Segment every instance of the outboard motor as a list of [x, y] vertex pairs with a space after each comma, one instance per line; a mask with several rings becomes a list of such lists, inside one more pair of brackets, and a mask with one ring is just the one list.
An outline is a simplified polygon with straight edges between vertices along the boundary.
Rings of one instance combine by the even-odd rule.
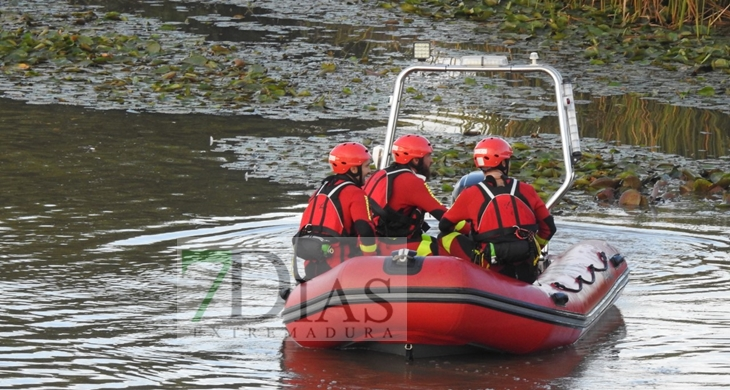
[[484, 173], [481, 171], [475, 171], [463, 176], [459, 181], [453, 190], [452, 195], [451, 204], [453, 204], [460, 193], [465, 189], [469, 187], [477, 184], [484, 180]]

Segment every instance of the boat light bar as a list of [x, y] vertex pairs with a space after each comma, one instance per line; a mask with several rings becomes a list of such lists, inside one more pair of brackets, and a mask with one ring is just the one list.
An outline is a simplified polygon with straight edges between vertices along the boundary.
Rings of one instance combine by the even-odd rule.
[[431, 47], [430, 42], [414, 42], [413, 47], [413, 54], [414, 58], [420, 61], [424, 61], [431, 56]]
[[434, 63], [450, 66], [479, 67], [490, 66], [508, 66], [509, 64], [507, 57], [498, 55], [487, 55], [485, 56], [474, 56], [452, 57], [440, 57], [435, 59]]
[[465, 56], [461, 58], [461, 66], [506, 66], [509, 64], [506, 56], [492, 55], [487, 55], [485, 56]]

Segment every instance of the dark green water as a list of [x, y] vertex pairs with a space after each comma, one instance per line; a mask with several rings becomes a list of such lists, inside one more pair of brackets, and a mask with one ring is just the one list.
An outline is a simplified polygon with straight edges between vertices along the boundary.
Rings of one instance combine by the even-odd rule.
[[[217, 151], [209, 139], [261, 134], [287, 136], [320, 132], [341, 123], [298, 124], [252, 118], [131, 114], [123, 112], [90, 111], [67, 106], [39, 106], [0, 100], [0, 182], [3, 186], [0, 214], [0, 383], [15, 388], [96, 388], [137, 386], [144, 388], [278, 388], [294, 385], [309, 389], [324, 384], [331, 388], [477, 388], [485, 385], [563, 388], [609, 387], [717, 387], [728, 383], [727, 346], [723, 333], [730, 320], [723, 308], [730, 277], [727, 218], [664, 212], [652, 215], [609, 211], [600, 217], [559, 217], [554, 252], [582, 239], [601, 237], [618, 244], [632, 266], [632, 282], [597, 329], [573, 347], [529, 357], [474, 356], [421, 361], [409, 366], [396, 357], [303, 350], [283, 341], [286, 333], [279, 317], [250, 322], [254, 338], [222, 332], [217, 336], [194, 337], [180, 328], [176, 306], [188, 297], [180, 295], [180, 248], [243, 248], [252, 254], [264, 252], [287, 261], [288, 243], [309, 190], [272, 183], [265, 179], [245, 179], [245, 172], [228, 168], [238, 157], [231, 152]], [[278, 286], [268, 259], [249, 257], [241, 302], [247, 314], [275, 304]], [[198, 302], [210, 285], [204, 285], [194, 303]], [[221, 310], [214, 300], [208, 311]]]

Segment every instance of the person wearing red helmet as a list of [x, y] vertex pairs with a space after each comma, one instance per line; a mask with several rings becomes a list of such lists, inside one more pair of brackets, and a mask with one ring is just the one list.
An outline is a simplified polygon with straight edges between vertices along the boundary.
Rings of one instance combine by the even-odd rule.
[[329, 163], [334, 174], [324, 179], [321, 185], [311, 197], [300, 222], [300, 229], [293, 240], [297, 257], [305, 258], [305, 281], [323, 273], [347, 259], [361, 254], [374, 255], [377, 250], [374, 227], [371, 217], [368, 198], [361, 187], [370, 172], [371, 155], [364, 145], [354, 142], [347, 142], [336, 145], [329, 154]]
[[393, 142], [392, 153], [394, 161], [392, 165], [373, 174], [364, 187], [373, 208], [376, 231], [379, 237], [378, 246], [381, 254], [389, 254], [394, 250], [403, 248], [404, 243], [409, 249], [415, 250], [419, 256], [438, 254], [438, 241], [423, 232], [429, 228], [424, 222], [424, 214], [428, 212], [437, 219], [441, 219], [447, 208], [437, 200], [426, 183], [431, 175], [430, 169], [433, 149], [428, 139], [418, 135], [404, 135]]
[[[456, 199], [453, 205], [444, 215], [439, 224], [441, 245], [452, 255], [473, 261], [486, 268], [492, 267], [496, 271], [532, 284], [537, 276], [536, 263], [542, 246], [546, 245], [556, 231], [554, 220], [545, 204], [532, 186], [508, 176], [510, 159], [513, 153], [510, 144], [503, 139], [496, 137], [487, 137], [476, 144], [473, 156], [475, 164], [484, 174], [484, 181], [463, 190]], [[456, 221], [470, 220], [472, 229], [469, 237], [454, 231]]]

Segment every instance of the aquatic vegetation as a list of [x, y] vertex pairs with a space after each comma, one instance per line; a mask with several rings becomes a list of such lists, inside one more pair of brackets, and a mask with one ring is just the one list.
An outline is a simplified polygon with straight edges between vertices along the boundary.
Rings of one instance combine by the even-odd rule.
[[[718, 167], [708, 167], [694, 173], [691, 168], [669, 163], [661, 156], [647, 152], [642, 153], [635, 148], [608, 149], [592, 146], [583, 152], [582, 157], [575, 166], [576, 179], [564, 202], [558, 204], [557, 209], [574, 208], [576, 204], [587, 199], [604, 206], [612, 205], [627, 208], [646, 208], [653, 205], [675, 202], [681, 199], [692, 201], [701, 200], [711, 202], [719, 208], [726, 208], [730, 184], [730, 173]], [[560, 186], [564, 165], [555, 137], [531, 136], [513, 142], [514, 153], [509, 174], [533, 185], [543, 199], [547, 200]], [[447, 143], [447, 150], [435, 150], [432, 170], [436, 183], [435, 187], [447, 192], [453, 189], [450, 183], [454, 183], [462, 176], [475, 170], [470, 155], [477, 140], [452, 142], [450, 138], [438, 138], [433, 144]], [[678, 164], [687, 162], [678, 160]]]
[[[576, 174], [573, 186], [553, 209], [556, 214], [567, 213], [600, 207], [609, 207], [644, 210], [651, 208], [693, 207], [697, 206], [724, 209], [730, 208], [730, 173], [727, 169], [727, 162], [719, 160], [694, 160], [654, 153], [634, 146], [611, 146], [595, 138], [582, 138], [582, 157], [575, 165]], [[240, 136], [235, 139], [221, 140], [216, 147], [217, 151], [233, 151], [238, 157], [224, 167], [247, 172], [248, 177], [268, 178], [273, 181], [289, 184], [299, 184], [314, 188], [329, 171], [324, 152], [340, 142], [356, 139], [371, 148], [382, 143], [380, 128], [331, 134], [325, 136], [308, 136], [264, 138], [256, 136]], [[562, 185], [563, 161], [559, 135], [540, 135], [507, 137], [514, 146], [514, 154], [511, 164], [511, 175], [532, 185], [546, 201]], [[432, 176], [429, 185], [437, 198], [446, 204], [450, 204], [453, 187], [463, 175], [475, 171], [472, 155], [473, 148], [480, 138], [451, 133], [427, 135], [434, 146]], [[289, 152], [294, 144], [298, 146], [297, 163], [288, 164], [289, 169], [281, 171], [276, 164]], [[707, 188], [706, 184], [694, 184], [698, 179], [712, 182]]]
[[656, 2], [625, 2], [613, 1], [597, 3], [580, 1], [562, 2], [527, 0], [493, 1], [470, 0], [457, 2], [442, 0], [412, 1], [407, 0], [392, 0], [378, 2], [380, 7], [431, 18], [436, 20], [453, 19], [465, 19], [486, 24], [486, 28], [498, 28], [501, 33], [513, 36], [513, 40], [505, 42], [508, 46], [518, 41], [532, 40], [538, 38], [554, 41], [568, 41], [582, 46], [585, 59], [593, 65], [605, 65], [617, 62], [620, 57], [629, 61], [656, 65], [669, 69], [677, 69], [671, 63], [680, 63], [696, 67], [699, 72], [716, 70], [729, 73], [730, 49], [722, 31], [715, 32], [715, 25], [730, 21], [727, 1], [698, 3], [682, 1]]
[[[64, 101], [68, 85], [79, 86], [81, 100], [94, 107], [142, 110], [150, 106], [169, 111], [173, 106], [196, 107], [208, 113], [256, 113], [259, 108], [280, 106], [279, 112], [289, 112], [296, 106], [305, 107], [309, 116], [323, 115], [342, 105], [350, 116], [384, 118], [384, 98], [377, 101], [370, 96], [388, 97], [391, 79], [401, 68], [392, 62], [395, 55], [409, 51], [395, 41], [382, 54], [364, 49], [361, 59], [343, 51], [342, 59], [328, 53], [297, 72], [314, 74], [325, 82], [298, 87], [294, 70], [282, 71], [264, 61], [257, 51], [244, 52], [232, 42], [207, 42], [203, 37], [181, 32], [177, 25], [141, 18], [135, 23], [125, 24], [125, 14], [88, 11], [48, 15], [41, 17], [3, 11], [0, 16], [0, 72], [17, 85], [37, 84], [42, 88], [63, 90], [57, 101]], [[706, 30], [691, 26], [673, 31], [646, 24], [620, 27], [610, 14], [588, 8], [560, 7], [523, 1], [505, 2], [486, 0], [443, 4], [439, 1], [407, 2], [406, 11], [441, 20], [458, 17], [475, 20], [474, 30], [496, 29], [507, 39], [495, 49], [509, 54], [512, 45], [539, 37], [529, 45], [544, 47], [543, 43], [582, 42], [586, 60], [600, 67], [621, 60], [678, 68], [678, 64], [700, 65], [694, 72], [698, 81], [706, 71], [728, 71], [727, 46]], [[727, 199], [727, 183], [716, 177], [705, 177], [712, 185], [695, 179], [684, 179], [671, 175], [675, 166], [660, 166], [648, 153], [643, 162], [605, 150], [585, 150], [572, 196], [586, 196], [612, 204], [630, 187], [651, 198], [669, 200], [673, 198]], [[712, 131], [715, 139], [724, 139], [724, 122], [711, 117], [695, 120], [679, 111], [655, 119], [646, 108], [648, 91], [623, 104], [605, 104], [599, 111], [586, 116], [608, 124], [589, 126], [618, 134], [626, 122], [618, 123], [603, 119], [621, 117], [632, 121], [631, 128], [641, 135], [639, 145], [690, 143], [684, 135], [699, 136]], [[481, 83], [469, 76], [455, 85], [459, 90], [497, 99], [500, 111], [484, 112], [484, 107], [469, 107], [463, 114], [464, 128], [477, 134], [490, 125], [512, 138], [515, 124], [542, 117], [539, 96], [519, 111], [511, 111], [511, 102], [521, 98], [516, 95], [498, 96], [499, 85]], [[514, 172], [530, 181], [544, 197], [553, 190], [561, 169], [553, 155], [539, 145], [517, 143]], [[472, 169], [467, 153], [474, 147], [467, 142], [454, 146], [448, 155], [436, 155], [434, 187], [448, 192], [455, 179]], [[407, 91], [407, 99], [450, 110], [456, 106], [443, 85], [436, 89], [412, 88]], [[344, 42], [378, 48], [369, 32], [357, 35], [354, 27], [340, 29], [334, 47], [345, 46]], [[728, 85], [719, 83], [686, 90], [683, 97], [728, 95]], [[633, 81], [615, 76], [624, 71], [605, 72], [605, 85], [620, 91]], [[639, 178], [642, 186], [625, 186], [629, 172]], [[657, 172], [670, 172], [670, 178], [655, 180]], [[284, 60], [309, 53], [282, 53]], [[603, 178], [611, 181], [614, 185], [597, 188]], [[667, 117], [683, 119], [669, 124]], [[97, 93], [96, 99], [87, 96], [89, 91]], [[341, 104], [350, 98], [356, 105]], [[703, 31], [699, 45], [696, 31]], [[667, 105], [667, 111], [681, 109]], [[498, 6], [500, 14], [489, 11]], [[460, 99], [470, 100], [466, 92]]]
[[[183, 47], [171, 36], [164, 38], [156, 33], [145, 37], [129, 34], [106, 32], [102, 33], [75, 27], [79, 25], [87, 27], [90, 23], [105, 24], [107, 30], [120, 30], [107, 24], [125, 20], [122, 16], [115, 12], [99, 15], [92, 11], [73, 13], [68, 18], [75, 18], [74, 23], [60, 27], [35, 23], [30, 15], [1, 14], [2, 18], [16, 18], [27, 23], [18, 24], [17, 28], [0, 30], [0, 70], [7, 75], [31, 78], [50, 73], [66, 74], [60, 78], [65, 80], [74, 79], [83, 83], [81, 75], [93, 77], [98, 81], [94, 88], [100, 94], [114, 94], [117, 100], [140, 93], [149, 93], [161, 100], [171, 98], [184, 99], [194, 95], [232, 104], [241, 104], [256, 99], [260, 102], [276, 100], [285, 96], [300, 96], [287, 80], [270, 76], [267, 68], [255, 60], [236, 57], [236, 48], [228, 45], [199, 42]], [[332, 64], [324, 64], [324, 71], [334, 71]], [[184, 48], [188, 55], [180, 55]]]

